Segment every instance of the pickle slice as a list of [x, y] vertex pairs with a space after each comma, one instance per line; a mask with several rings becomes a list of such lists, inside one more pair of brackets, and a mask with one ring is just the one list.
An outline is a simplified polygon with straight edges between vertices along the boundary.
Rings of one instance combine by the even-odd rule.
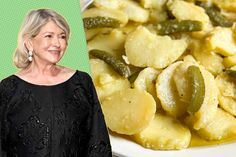
[[201, 31], [203, 28], [202, 22], [194, 20], [184, 20], [180, 21], [174, 20], [168, 20], [157, 24], [155, 28], [156, 28], [158, 34], [162, 35], [166, 35], [179, 32], [188, 32], [197, 31]]
[[228, 69], [224, 71], [231, 77], [236, 79], [236, 70]]
[[89, 17], [83, 18], [84, 27], [87, 29], [99, 28], [106, 27], [110, 27], [115, 28], [120, 26], [120, 22], [117, 20], [113, 18], [107, 17], [98, 16], [94, 17]]
[[93, 56], [98, 58], [102, 60], [111, 66], [113, 69], [114, 70], [122, 76], [125, 76], [123, 77], [127, 78], [131, 75], [130, 68], [121, 61], [116, 58], [108, 53], [107, 52], [95, 49], [91, 50], [90, 49], [89, 54], [91, 54]]
[[198, 111], [203, 103], [205, 94], [205, 86], [204, 79], [200, 70], [199, 67], [193, 65], [193, 66], [188, 67], [188, 75], [190, 79], [190, 85], [192, 90], [191, 91], [191, 98], [190, 103], [187, 108], [187, 112], [190, 114], [193, 114]]
[[199, 3], [199, 7], [200, 6], [205, 9], [206, 14], [207, 14], [212, 22], [213, 25], [216, 26], [227, 27], [231, 27], [233, 24], [233, 22], [229, 20], [223, 15], [221, 13], [219, 8], [214, 5], [210, 5], [212, 6], [205, 4], [207, 3]]
[[140, 72], [141, 71], [137, 71], [135, 72], [128, 77], [128, 79], [132, 85], [134, 82], [138, 76]]

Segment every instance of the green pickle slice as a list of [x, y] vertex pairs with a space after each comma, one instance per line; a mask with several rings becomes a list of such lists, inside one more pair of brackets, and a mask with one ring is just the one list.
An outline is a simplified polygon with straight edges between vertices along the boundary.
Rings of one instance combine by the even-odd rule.
[[227, 27], [231, 27], [233, 24], [233, 22], [229, 20], [223, 15], [222, 15], [220, 10], [217, 6], [213, 5], [210, 5], [206, 3], [201, 2], [203, 3], [199, 3], [200, 6], [205, 9], [205, 11], [209, 17], [212, 22], [213, 25], [216, 26]]
[[107, 17], [98, 16], [94, 17], [89, 17], [83, 18], [84, 27], [87, 29], [100, 28], [106, 27], [110, 27], [115, 28], [120, 26], [120, 22], [117, 20], [113, 18]]
[[159, 23], [155, 26], [157, 33], [161, 35], [166, 35], [174, 33], [182, 32], [186, 32], [201, 31], [203, 28], [202, 22], [194, 20], [184, 20], [180, 21], [174, 20], [168, 20]]
[[124, 63], [118, 59], [106, 52], [101, 50], [93, 49], [94, 50], [90, 50], [89, 53], [90, 54], [93, 56], [102, 60], [111, 66], [113, 69], [115, 71], [126, 78], [128, 78], [131, 74], [130, 68]]
[[236, 70], [234, 70], [228, 69], [224, 71], [231, 77], [235, 79], [236, 79]]
[[205, 94], [205, 86], [204, 79], [200, 70], [199, 67], [193, 65], [193, 66], [188, 67], [188, 75], [190, 79], [191, 93], [191, 99], [189, 104], [187, 108], [187, 112], [190, 114], [193, 114], [198, 111], [203, 103]]

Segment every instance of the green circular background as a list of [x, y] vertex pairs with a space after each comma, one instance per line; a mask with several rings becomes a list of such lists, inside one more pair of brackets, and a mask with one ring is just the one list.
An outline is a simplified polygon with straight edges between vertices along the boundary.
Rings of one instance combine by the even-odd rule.
[[0, 45], [0, 80], [10, 75], [14, 74], [18, 69], [14, 65], [12, 59], [14, 50], [16, 49], [19, 30], [22, 22], [27, 12], [32, 9], [44, 8], [48, 8], [52, 9], [56, 11], [60, 14], [65, 17], [70, 26], [71, 32], [69, 43], [66, 53], [62, 59], [59, 64], [74, 69], [76, 69], [90, 73], [86, 43], [85, 34], [82, 21], [79, 0], [0, 0]]

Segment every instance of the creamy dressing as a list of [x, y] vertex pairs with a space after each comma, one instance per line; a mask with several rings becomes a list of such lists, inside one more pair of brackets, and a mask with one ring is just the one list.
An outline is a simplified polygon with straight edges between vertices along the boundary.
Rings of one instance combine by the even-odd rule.
[[188, 147], [193, 147], [206, 146], [210, 146], [222, 144], [226, 143], [235, 142], [236, 142], [236, 136], [231, 137], [226, 139], [218, 140], [209, 141], [201, 138], [195, 134], [193, 133], [191, 133], [192, 136], [190, 146]]

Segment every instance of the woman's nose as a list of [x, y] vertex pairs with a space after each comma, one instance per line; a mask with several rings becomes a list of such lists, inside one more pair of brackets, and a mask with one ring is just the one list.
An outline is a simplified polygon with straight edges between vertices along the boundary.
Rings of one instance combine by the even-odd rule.
[[61, 43], [60, 45], [60, 41], [58, 37], [54, 37], [53, 41], [53, 45], [58, 46], [56, 47], [60, 47]]

